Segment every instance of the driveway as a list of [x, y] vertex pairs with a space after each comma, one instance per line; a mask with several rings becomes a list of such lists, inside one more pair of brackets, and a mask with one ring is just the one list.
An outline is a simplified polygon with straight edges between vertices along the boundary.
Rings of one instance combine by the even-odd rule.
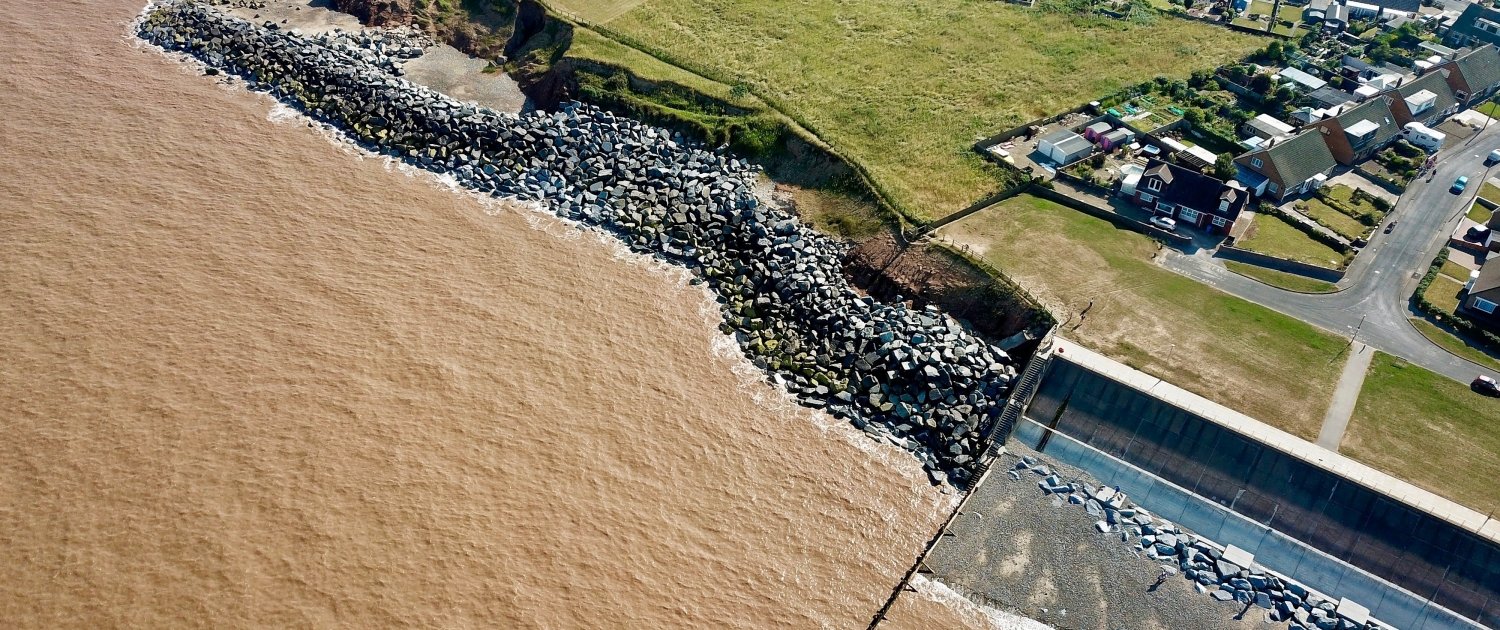
[[[1464, 215], [1479, 186], [1495, 170], [1484, 167], [1483, 159], [1491, 150], [1500, 149], [1500, 124], [1493, 124], [1474, 140], [1440, 152], [1433, 177], [1413, 182], [1393, 209], [1392, 218], [1400, 223], [1390, 235], [1377, 231], [1369, 246], [1354, 260], [1344, 280], [1339, 283], [1340, 293], [1309, 295], [1277, 289], [1229, 271], [1207, 251], [1185, 254], [1171, 251], [1159, 258], [1166, 267], [1237, 296], [1345, 336], [1356, 335], [1361, 342], [1463, 383], [1482, 373], [1500, 378], [1500, 374], [1458, 357], [1431, 343], [1411, 326], [1407, 318], [1412, 315], [1408, 299], [1426, 269]], [[1461, 197], [1450, 194], [1448, 188], [1459, 175], [1467, 175], [1472, 185]]]

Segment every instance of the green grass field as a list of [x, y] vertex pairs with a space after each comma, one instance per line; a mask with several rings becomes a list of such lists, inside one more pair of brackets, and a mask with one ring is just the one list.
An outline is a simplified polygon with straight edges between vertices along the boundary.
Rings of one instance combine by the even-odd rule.
[[1238, 247], [1269, 255], [1333, 269], [1338, 268], [1343, 256], [1338, 251], [1313, 239], [1277, 216], [1260, 214], [1255, 217], [1254, 223], [1247, 237], [1236, 242]]
[[1324, 225], [1340, 235], [1352, 241], [1363, 236], [1370, 228], [1344, 213], [1316, 198], [1308, 200], [1300, 205], [1306, 215]]
[[1380, 352], [1373, 361], [1340, 452], [1484, 513], [1500, 509], [1500, 485], [1494, 484], [1500, 473], [1500, 401], [1471, 392], [1465, 385]]
[[[939, 230], [939, 236], [969, 248], [1036, 296], [1063, 322], [1060, 334], [1191, 391], [1309, 439], [1315, 438], [1333, 389], [1346, 341], [1305, 323], [1216, 290], [1153, 264], [1157, 243], [1139, 233], [1116, 229], [1112, 224], [1033, 196], [1023, 195]], [[1092, 302], [1093, 306], [1081, 323], [1077, 315]]]
[[742, 84], [800, 122], [866, 168], [897, 205], [918, 218], [936, 218], [963, 207], [1000, 187], [1006, 175], [970, 149], [977, 139], [1086, 102], [1160, 75], [1184, 79], [1192, 70], [1212, 68], [1265, 46], [1265, 40], [1194, 21], [1161, 17], [1148, 26], [1103, 18], [1084, 18], [995, 2], [864, 0], [818, 3], [784, 0], [646, 0], [615, 17], [618, 1], [605, 11], [589, 0], [551, 0], [548, 4], [579, 16], [609, 17], [603, 26], [725, 85]]
[[1500, 362], [1481, 349], [1470, 344], [1424, 319], [1412, 318], [1411, 322], [1415, 328], [1431, 341], [1458, 356], [1495, 370], [1500, 370]]
[[1253, 279], [1272, 286], [1301, 293], [1319, 294], [1335, 292], [1337, 286], [1333, 283], [1270, 269], [1256, 265], [1231, 261], [1224, 261], [1226, 268], [1233, 272]]

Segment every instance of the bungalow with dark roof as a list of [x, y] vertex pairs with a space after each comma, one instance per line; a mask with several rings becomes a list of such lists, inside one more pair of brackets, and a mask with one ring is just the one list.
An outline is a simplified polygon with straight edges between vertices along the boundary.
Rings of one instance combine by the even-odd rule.
[[1489, 8], [1479, 3], [1470, 4], [1455, 21], [1444, 38], [1446, 44], [1453, 47], [1476, 46], [1485, 44], [1500, 45], [1500, 10]]
[[1150, 209], [1157, 215], [1170, 217], [1182, 224], [1190, 225], [1212, 233], [1227, 234], [1248, 201], [1249, 193], [1236, 183], [1228, 184], [1215, 178], [1161, 160], [1151, 159], [1147, 164], [1130, 198], [1134, 203]]
[[1465, 286], [1465, 294], [1457, 310], [1461, 314], [1493, 332], [1500, 332], [1500, 303], [1500, 255], [1490, 258], [1481, 268], [1477, 277], [1471, 279]]
[[1334, 158], [1339, 164], [1350, 165], [1363, 161], [1398, 137], [1401, 127], [1391, 109], [1391, 102], [1396, 100], [1391, 91], [1376, 96], [1335, 116], [1309, 125], [1308, 129], [1321, 135]]
[[1430, 127], [1434, 127], [1445, 118], [1457, 112], [1460, 106], [1447, 77], [1455, 71], [1445, 66], [1440, 66], [1420, 77], [1398, 87], [1396, 91], [1400, 98], [1393, 98], [1390, 105], [1399, 127], [1411, 122], [1419, 122]]
[[1459, 56], [1442, 67], [1455, 71], [1450, 73], [1447, 78], [1461, 105], [1467, 107], [1485, 100], [1500, 90], [1500, 50], [1493, 44], [1487, 44]]
[[1246, 153], [1235, 159], [1237, 172], [1236, 179], [1257, 195], [1267, 196], [1280, 200], [1306, 192], [1320, 186], [1338, 165], [1319, 131], [1315, 128], [1287, 139], [1273, 142], [1266, 146]]

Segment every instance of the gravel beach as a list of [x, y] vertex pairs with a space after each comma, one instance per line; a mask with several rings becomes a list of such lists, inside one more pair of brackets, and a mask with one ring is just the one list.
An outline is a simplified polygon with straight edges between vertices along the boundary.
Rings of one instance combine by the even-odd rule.
[[1242, 618], [1235, 618], [1246, 607], [1234, 602], [1221, 602], [1195, 590], [1193, 583], [1176, 574], [1155, 589], [1151, 588], [1161, 570], [1158, 562], [1139, 554], [1137, 546], [1121, 542], [1119, 534], [1099, 534], [1092, 526], [1096, 519], [1061, 497], [1046, 495], [1038, 486], [1039, 475], [1025, 471], [1017, 482], [1005, 472], [1023, 456], [1037, 457], [1061, 477], [1096, 484], [1097, 480], [1074, 468], [1047, 461], [1029, 448], [1012, 443], [996, 462], [990, 474], [925, 562], [938, 580], [980, 604], [1025, 615], [1062, 629], [1091, 629], [1286, 628], [1286, 624], [1266, 621], [1267, 611], [1253, 606]]

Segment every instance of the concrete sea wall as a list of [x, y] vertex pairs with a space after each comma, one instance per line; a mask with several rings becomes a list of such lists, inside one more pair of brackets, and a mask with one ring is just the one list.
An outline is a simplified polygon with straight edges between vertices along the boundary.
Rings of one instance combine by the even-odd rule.
[[231, 74], [343, 132], [366, 148], [457, 179], [463, 186], [498, 196], [543, 203], [560, 216], [608, 231], [637, 252], [653, 255], [691, 269], [718, 297], [724, 318], [723, 331], [735, 336], [747, 357], [804, 406], [824, 409], [873, 435], [904, 447], [922, 462], [934, 479], [966, 485], [986, 446], [981, 434], [999, 414], [1015, 374], [1009, 357], [933, 307], [916, 309], [859, 295], [841, 274], [842, 245], [803, 226], [791, 211], [762, 204], [752, 192], [757, 168], [722, 152], [705, 150], [667, 132], [581, 104], [564, 104], [555, 112], [504, 114], [466, 104], [399, 78], [399, 64], [380, 35], [303, 36], [281, 30], [273, 23], [253, 24], [191, 0], [153, 6], [141, 22], [139, 36], [163, 49], [189, 54], [213, 71]]

